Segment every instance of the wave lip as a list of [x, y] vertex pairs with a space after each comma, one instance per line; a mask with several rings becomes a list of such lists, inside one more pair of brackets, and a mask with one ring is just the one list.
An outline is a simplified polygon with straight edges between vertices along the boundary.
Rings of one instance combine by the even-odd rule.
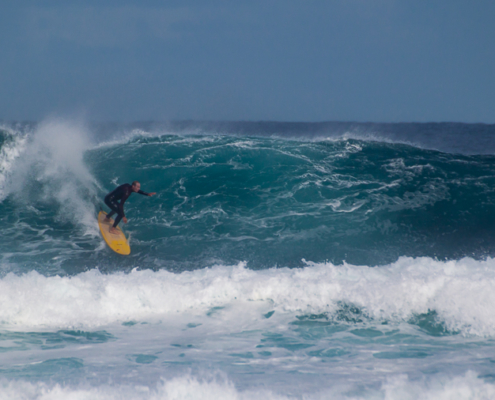
[[344, 303], [357, 307], [370, 319], [382, 321], [407, 321], [419, 315], [434, 312], [448, 330], [461, 332], [466, 335], [495, 336], [495, 317], [491, 309], [495, 301], [495, 260], [477, 261], [467, 258], [457, 261], [442, 262], [427, 258], [404, 258], [392, 264], [377, 268], [362, 266], [307, 263], [307, 267], [300, 269], [275, 268], [259, 271], [248, 270], [243, 263], [236, 266], [221, 266], [176, 274], [165, 271], [135, 270], [128, 274], [120, 273], [105, 275], [94, 269], [71, 277], [46, 277], [34, 271], [20, 276], [11, 273], [0, 280], [0, 320], [5, 328], [34, 329], [65, 327], [94, 327], [131, 320], [148, 321], [187, 315], [205, 316], [209, 310], [220, 307], [225, 309], [223, 316], [232, 325], [245, 315], [260, 315], [273, 311], [280, 316], [290, 318], [302, 313], [335, 315]]
[[161, 123], [146, 122], [138, 123], [109, 125], [107, 124], [95, 125], [95, 129], [103, 133], [114, 132], [111, 141], [124, 139], [125, 142], [138, 135], [154, 136], [171, 135], [189, 136], [198, 135], [220, 135], [247, 137], [268, 137], [301, 141], [333, 141], [355, 139], [367, 142], [375, 142], [410, 145], [418, 148], [435, 150], [447, 153], [468, 155], [495, 154], [495, 124], [471, 124], [446, 122], [438, 123], [370, 123], [348, 122], [286, 122], [264, 121], [253, 122], [245, 121], [230, 122], [222, 121], [172, 121]]

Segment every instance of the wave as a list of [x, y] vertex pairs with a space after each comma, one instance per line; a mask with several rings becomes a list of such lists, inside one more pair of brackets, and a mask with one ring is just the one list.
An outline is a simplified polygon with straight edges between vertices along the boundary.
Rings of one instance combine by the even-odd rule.
[[466, 258], [458, 261], [442, 262], [427, 258], [401, 258], [396, 263], [378, 268], [359, 266], [308, 263], [307, 267], [300, 269], [270, 269], [259, 271], [247, 270], [243, 264], [229, 267], [221, 266], [176, 274], [165, 271], [135, 270], [128, 274], [118, 273], [106, 275], [94, 270], [70, 277], [46, 277], [34, 271], [20, 276], [10, 274], [0, 280], [0, 320], [5, 329], [18, 329], [91, 328], [130, 321], [155, 321], [172, 318], [206, 317], [214, 310], [222, 310], [220, 316], [234, 326], [246, 315], [255, 316], [253, 324], [266, 324], [268, 314], [287, 322], [294, 319], [296, 315], [314, 315], [339, 321], [352, 319], [342, 318], [342, 314], [350, 310], [371, 323], [392, 322], [409, 322], [431, 316], [447, 331], [479, 336], [495, 336], [495, 318], [490, 307], [495, 301], [495, 260], [478, 261]]
[[[493, 155], [471, 156], [447, 154], [398, 144], [351, 139], [344, 133], [341, 139], [317, 141], [264, 136], [263, 125], [257, 137], [237, 134], [209, 134], [145, 127], [98, 135], [83, 124], [61, 120], [49, 120], [28, 130], [3, 130], [4, 139], [0, 152], [0, 218], [3, 228], [0, 234], [0, 260], [3, 266], [0, 276], [9, 271], [24, 272], [32, 268], [44, 274], [77, 274], [98, 264], [103, 271], [130, 270], [136, 266], [154, 269], [164, 268], [177, 272], [221, 264], [232, 265], [245, 260], [250, 268], [303, 267], [303, 258], [319, 262], [383, 265], [391, 263], [401, 256], [458, 259], [469, 256], [479, 260], [495, 256], [494, 203], [495, 172]], [[131, 239], [132, 256], [124, 261], [116, 259], [107, 251], [98, 231], [95, 215], [105, 195], [116, 186], [136, 179], [141, 181], [143, 190], [159, 192], [152, 200], [133, 195], [125, 205], [131, 222], [125, 227]], [[280, 124], [277, 129], [289, 129]]]
[[307, 400], [339, 399], [346, 400], [358, 400], [383, 398], [389, 400], [430, 400], [454, 399], [463, 400], [487, 400], [495, 397], [495, 385], [484, 381], [473, 372], [469, 371], [465, 375], [452, 377], [447, 376], [425, 379], [421, 381], [408, 379], [405, 375], [391, 376], [376, 389], [368, 389], [366, 393], [363, 388], [351, 387], [341, 387], [321, 388], [315, 393], [305, 393], [302, 397], [298, 396], [279, 394], [266, 389], [258, 390], [240, 390], [232, 383], [225, 378], [207, 379], [200, 379], [187, 375], [163, 381], [154, 387], [123, 385], [103, 385], [99, 387], [72, 387], [68, 385], [22, 382], [24, 381], [4, 381], [0, 383], [0, 397], [12, 399], [20, 398], [30, 400], [52, 399], [107, 400], [115, 399], [170, 400], [195, 399], [200, 400], [249, 400], [253, 399], [284, 400], [303, 398]]

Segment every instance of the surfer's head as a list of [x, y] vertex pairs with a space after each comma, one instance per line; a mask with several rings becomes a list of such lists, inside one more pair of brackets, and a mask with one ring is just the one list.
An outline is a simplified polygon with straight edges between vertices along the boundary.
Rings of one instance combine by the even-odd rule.
[[132, 184], [132, 191], [134, 192], [138, 192], [140, 189], [140, 182], [136, 181], [133, 181]]

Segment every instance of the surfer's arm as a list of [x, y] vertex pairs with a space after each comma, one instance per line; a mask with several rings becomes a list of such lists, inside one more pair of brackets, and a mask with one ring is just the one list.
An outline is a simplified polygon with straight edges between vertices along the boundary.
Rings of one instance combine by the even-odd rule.
[[137, 193], [148, 196], [152, 196], [156, 194], [156, 192], [154, 192], [148, 193], [141, 190], [140, 189]]

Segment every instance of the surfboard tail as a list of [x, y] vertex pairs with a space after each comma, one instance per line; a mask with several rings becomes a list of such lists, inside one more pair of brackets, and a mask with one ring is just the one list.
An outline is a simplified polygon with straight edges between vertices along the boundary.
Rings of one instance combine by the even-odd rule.
[[105, 241], [110, 248], [114, 251], [119, 254], [126, 255], [130, 254], [130, 247], [127, 239], [122, 231], [120, 227], [117, 227], [118, 233], [115, 234], [108, 231], [113, 223], [113, 220], [106, 220], [107, 213], [101, 210], [98, 217], [98, 222], [101, 233]]

